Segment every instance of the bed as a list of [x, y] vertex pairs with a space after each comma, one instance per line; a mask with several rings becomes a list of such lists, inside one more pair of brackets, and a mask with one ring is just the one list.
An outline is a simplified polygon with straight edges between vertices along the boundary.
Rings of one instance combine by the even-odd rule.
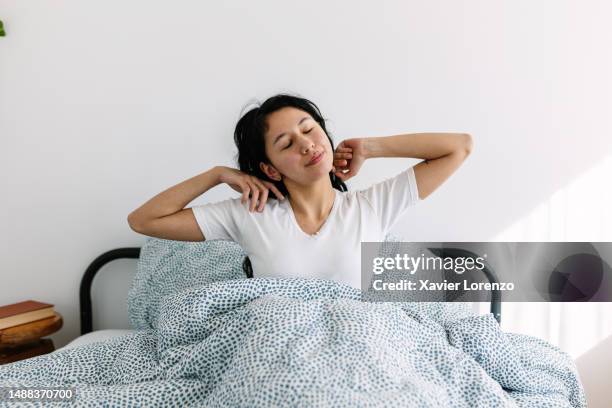
[[[79, 291], [80, 309], [80, 318], [81, 336], [73, 340], [64, 347], [73, 347], [98, 341], [102, 341], [117, 337], [133, 332], [135, 330], [125, 329], [109, 329], [93, 331], [93, 314], [91, 290], [93, 281], [103, 266], [117, 259], [138, 259], [141, 251], [141, 247], [127, 247], [114, 249], [103, 253], [94, 259], [85, 270], [81, 280]], [[490, 311], [498, 323], [501, 323], [501, 291], [492, 289], [490, 299]], [[452, 258], [475, 255], [462, 249], [447, 248], [442, 250], [433, 250], [436, 255], [442, 257], [452, 257]], [[492, 283], [498, 282], [495, 272], [486, 266], [483, 271], [488, 281]], [[388, 236], [386, 240], [391, 241], [398, 240], [398, 238], [393, 236]]]
[[[491, 295], [491, 313], [478, 315], [461, 303], [440, 302], [362, 303], [359, 290], [330, 281], [298, 278], [246, 278], [241, 265], [246, 254], [232, 241], [180, 242], [149, 238], [142, 248], [122, 248], [103, 253], [85, 270], [80, 287], [81, 337], [52, 353], [0, 367], [0, 386], [76, 386], [79, 406], [376, 406], [469, 407], [473, 406], [580, 407], [587, 406], [572, 358], [560, 350], [537, 338], [500, 331], [501, 304], [498, 292]], [[92, 330], [91, 284], [96, 274], [104, 264], [122, 258], [138, 259], [137, 272], [128, 296], [129, 317], [133, 330]], [[495, 281], [495, 273], [488, 270], [487, 279]]]

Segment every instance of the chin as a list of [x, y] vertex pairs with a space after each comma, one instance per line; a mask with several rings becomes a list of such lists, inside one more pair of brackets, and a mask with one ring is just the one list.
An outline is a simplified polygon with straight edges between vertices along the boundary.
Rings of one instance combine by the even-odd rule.
[[313, 180], [318, 180], [324, 177], [328, 177], [329, 174], [331, 170], [331, 166], [326, 166], [322, 165], [317, 169], [310, 169], [308, 170], [310, 174], [309, 177]]

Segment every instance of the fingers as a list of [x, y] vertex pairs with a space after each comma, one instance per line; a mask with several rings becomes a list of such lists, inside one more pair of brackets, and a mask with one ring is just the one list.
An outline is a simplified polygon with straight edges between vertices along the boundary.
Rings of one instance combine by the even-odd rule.
[[[350, 159], [352, 159], [352, 153], [348, 152], [336, 152], [334, 155], [334, 160], [333, 165], [341, 168], [347, 166]], [[347, 149], [350, 150], [352, 149]]]
[[340, 160], [333, 161], [336, 165], [334, 173], [336, 177], [343, 181], [345, 181], [353, 177], [355, 172], [353, 168], [352, 164], [350, 160], [338, 159]]
[[254, 197], [257, 190], [257, 187], [249, 181], [247, 179], [244, 183], [245, 186], [243, 191], [242, 192], [242, 201], [241, 199], [242, 204], [247, 203], [249, 207], [249, 211], [251, 211], [253, 198]]
[[343, 159], [341, 160], [335, 160], [333, 164], [334, 166], [343, 167], [347, 165], [348, 163], [348, 161]]
[[257, 210], [258, 212], [262, 212], [267, 201], [269, 191], [266, 187], [262, 192], [260, 199], [260, 202], [259, 206]]
[[274, 184], [274, 183], [262, 180], [254, 176], [249, 176], [242, 179], [238, 186], [242, 192], [241, 201], [242, 205], [248, 202], [249, 211], [252, 212], [257, 208], [257, 212], [262, 212], [269, 197], [270, 191], [271, 190], [279, 200], [284, 200], [285, 196], [281, 192]]
[[[269, 190], [268, 189], [263, 183], [262, 181], [256, 178], [254, 178], [253, 183], [258, 187], [260, 196], [259, 199], [259, 206], [257, 207], [257, 211], [259, 212], [263, 211], [263, 209], [267, 201], [268, 195]], [[258, 201], [254, 200], [253, 209], [253, 211]]]
[[255, 183], [251, 181], [246, 181], [252, 186], [251, 195], [251, 200], [249, 204], [249, 209], [252, 213], [254, 211], [260, 194], [260, 190], [259, 186]]
[[352, 155], [350, 154], [337, 154], [334, 159], [333, 164], [334, 166], [341, 167], [346, 167], [351, 159], [352, 159]]
[[335, 174], [336, 176], [337, 177], [343, 181], [345, 181], [352, 177], [353, 177], [352, 171], [350, 170], [346, 172], [341, 171], [337, 171]]
[[[258, 178], [253, 176], [246, 182], [250, 186], [251, 200], [249, 205], [249, 209], [251, 212], [255, 211], [256, 206], [258, 212], [262, 212], [268, 199], [270, 190], [274, 191], [273, 192], [279, 200], [284, 200], [284, 196], [280, 191], [273, 183], [258, 179]], [[259, 206], [258, 204], [259, 199]]]
[[248, 201], [248, 199], [250, 192], [250, 188], [246, 182], [245, 183], [240, 185], [242, 189], [242, 194], [243, 192], [241, 199], [241, 203], [244, 204]]
[[264, 181], [264, 183], [268, 188], [272, 190], [279, 200], [284, 200], [284, 196], [283, 195], [277, 187], [272, 183]]
[[340, 159], [340, 158], [345, 159], [352, 159], [353, 157], [353, 153], [351, 152], [335, 152], [334, 155], [334, 157]]

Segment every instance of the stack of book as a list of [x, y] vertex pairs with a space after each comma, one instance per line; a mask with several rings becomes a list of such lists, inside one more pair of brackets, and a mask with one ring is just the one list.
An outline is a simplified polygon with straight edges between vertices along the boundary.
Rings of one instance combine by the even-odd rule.
[[31, 300], [21, 302], [7, 305], [0, 307], [0, 330], [29, 323], [40, 320], [49, 318], [55, 316], [54, 305], [42, 302]]

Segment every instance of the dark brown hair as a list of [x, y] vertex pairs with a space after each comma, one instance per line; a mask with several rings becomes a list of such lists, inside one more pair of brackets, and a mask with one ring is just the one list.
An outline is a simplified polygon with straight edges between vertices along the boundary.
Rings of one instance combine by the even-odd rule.
[[[325, 120], [316, 104], [306, 98], [282, 93], [268, 98], [261, 104], [251, 109], [240, 118], [236, 126], [234, 134], [234, 141], [238, 150], [236, 160], [240, 171], [273, 183], [286, 198], [289, 194], [282, 180], [278, 181], [270, 179], [260, 168], [260, 162], [271, 164], [265, 150], [265, 133], [267, 129], [266, 119], [268, 115], [285, 107], [293, 107], [301, 110], [311, 115], [313, 119], [317, 122], [327, 135], [333, 151], [334, 145], [325, 124]], [[331, 170], [329, 175], [332, 187], [340, 191], [348, 191], [347, 186]], [[250, 260], [247, 255], [243, 263], [243, 268], [248, 278], [253, 278], [253, 272]], [[267, 199], [276, 199], [275, 194], [270, 194]]]

